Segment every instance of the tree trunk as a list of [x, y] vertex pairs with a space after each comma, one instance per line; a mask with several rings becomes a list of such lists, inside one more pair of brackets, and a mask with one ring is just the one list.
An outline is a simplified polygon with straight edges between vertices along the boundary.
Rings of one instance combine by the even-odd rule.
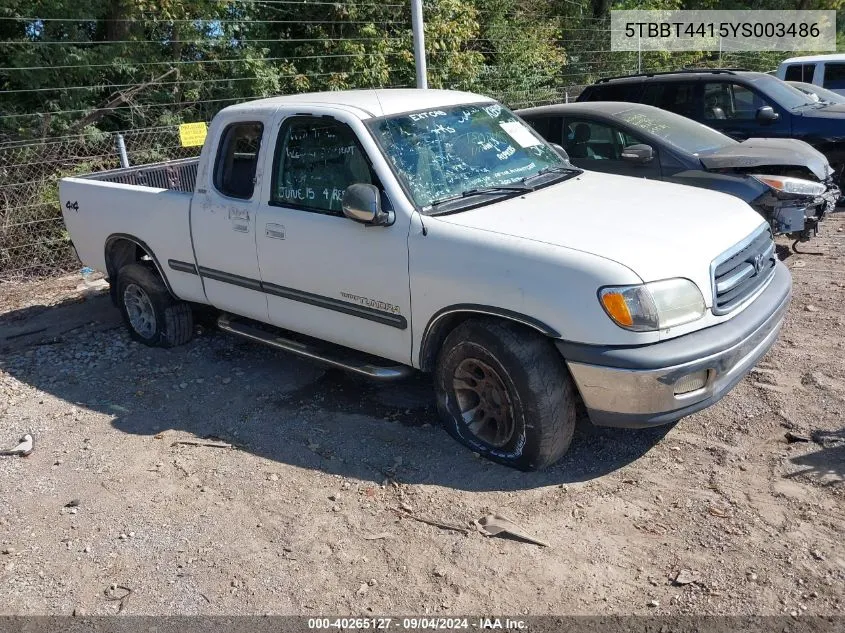
[[105, 37], [106, 41], [122, 41], [128, 39], [131, 22], [129, 21], [131, 8], [131, 4], [130, 0], [111, 0], [105, 16]]
[[600, 18], [605, 17], [609, 12], [611, 0], [591, 0], [592, 5], [593, 17]]

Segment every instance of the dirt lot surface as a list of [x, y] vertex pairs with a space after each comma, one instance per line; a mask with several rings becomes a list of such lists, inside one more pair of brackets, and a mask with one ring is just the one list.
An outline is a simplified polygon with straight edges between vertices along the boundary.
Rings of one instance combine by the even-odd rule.
[[[785, 260], [795, 279], [795, 298], [778, 344], [757, 369], [718, 405], [669, 427], [648, 431], [600, 430], [582, 420], [570, 452], [559, 465], [544, 473], [521, 474], [476, 458], [439, 430], [426, 377], [391, 386], [371, 385], [208, 330], [186, 346], [170, 350], [149, 349], [130, 342], [106, 296], [80, 297], [78, 276], [29, 285], [0, 284], [0, 444], [11, 445], [27, 431], [36, 438], [31, 457], [0, 457], [0, 612], [7, 614], [322, 614], [791, 614], [842, 614], [845, 609], [845, 489], [845, 216], [826, 221], [822, 235], [805, 249], [822, 255], [792, 255]], [[409, 514], [462, 529], [491, 511], [504, 514], [550, 546], [545, 547], [434, 526], [403, 516]], [[176, 443], [185, 440], [231, 444], [234, 448]], [[786, 442], [787, 431], [808, 441]]]

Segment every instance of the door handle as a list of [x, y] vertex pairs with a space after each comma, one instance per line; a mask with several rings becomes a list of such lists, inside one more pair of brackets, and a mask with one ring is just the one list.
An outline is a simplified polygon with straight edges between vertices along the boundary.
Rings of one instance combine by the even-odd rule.
[[285, 228], [283, 225], [274, 223], [269, 223], [265, 225], [265, 236], [272, 239], [276, 239], [285, 240]]

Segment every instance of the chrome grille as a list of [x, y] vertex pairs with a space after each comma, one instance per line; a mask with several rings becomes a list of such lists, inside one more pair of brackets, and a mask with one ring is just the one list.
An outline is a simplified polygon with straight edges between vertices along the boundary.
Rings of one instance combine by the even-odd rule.
[[193, 192], [197, 176], [198, 158], [190, 158], [163, 163], [105, 171], [84, 177], [96, 180], [166, 189], [185, 192]]
[[718, 315], [730, 312], [755, 292], [773, 275], [777, 259], [771, 230], [767, 227], [762, 231], [755, 234], [715, 260], [711, 265], [713, 292], [713, 312]]

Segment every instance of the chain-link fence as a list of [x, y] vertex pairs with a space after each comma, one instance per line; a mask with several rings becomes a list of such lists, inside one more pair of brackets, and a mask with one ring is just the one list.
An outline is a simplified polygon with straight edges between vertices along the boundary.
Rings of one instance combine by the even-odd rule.
[[[116, 133], [102, 133], [94, 136], [72, 136], [50, 139], [35, 143], [10, 143], [0, 146], [0, 279], [24, 278], [57, 274], [75, 269], [79, 266], [63, 223], [58, 198], [58, 181], [63, 177], [120, 167]], [[179, 140], [178, 126], [125, 131], [123, 136], [130, 164], [141, 164], [199, 155], [200, 147], [181, 147]]]

